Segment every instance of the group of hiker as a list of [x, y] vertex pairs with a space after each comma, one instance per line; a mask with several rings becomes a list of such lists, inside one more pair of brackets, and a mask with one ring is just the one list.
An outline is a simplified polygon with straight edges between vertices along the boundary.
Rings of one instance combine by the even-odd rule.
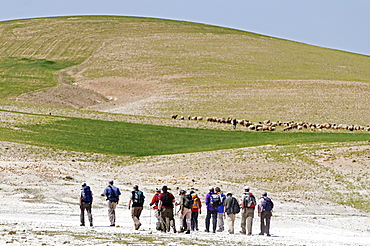
[[[270, 236], [270, 222], [274, 203], [267, 196], [267, 192], [263, 192], [261, 197], [258, 200], [250, 191], [250, 187], [246, 186], [240, 200], [236, 199], [230, 192], [225, 195], [219, 187], [209, 187], [209, 191], [205, 198], [206, 213], [205, 222], [205, 232], [221, 232], [225, 230], [224, 221], [227, 215], [229, 224], [228, 229], [228, 234], [234, 234], [234, 226], [237, 213], [241, 213], [241, 229], [240, 233], [246, 235], [252, 235], [252, 225], [256, 207], [260, 220], [260, 231], [259, 235], [265, 235]], [[198, 216], [202, 211], [202, 203], [196, 192], [192, 189], [188, 194], [186, 190], [180, 190], [178, 199], [176, 202], [174, 195], [168, 191], [167, 185], [160, 188], [156, 188], [156, 192], [153, 196], [149, 205], [155, 211], [154, 215], [156, 218], [156, 230], [164, 232], [170, 232], [171, 230], [176, 233], [175, 219], [174, 215], [178, 206], [179, 220], [180, 228], [178, 232], [183, 232], [190, 235], [191, 231], [199, 230]], [[145, 198], [144, 194], [136, 184], [132, 190], [128, 204], [134, 224], [135, 231], [141, 227], [140, 216], [143, 210]], [[108, 184], [101, 196], [106, 196], [110, 226], [115, 226], [116, 219], [115, 212], [121, 193], [118, 187], [113, 185], [113, 179]], [[86, 210], [90, 224], [93, 227], [93, 220], [91, 212], [91, 207], [93, 200], [93, 195], [89, 186], [83, 182], [80, 197], [80, 206], [81, 210], [80, 217], [81, 226], [85, 226], [84, 212]], [[212, 223], [212, 228], [210, 229]]]

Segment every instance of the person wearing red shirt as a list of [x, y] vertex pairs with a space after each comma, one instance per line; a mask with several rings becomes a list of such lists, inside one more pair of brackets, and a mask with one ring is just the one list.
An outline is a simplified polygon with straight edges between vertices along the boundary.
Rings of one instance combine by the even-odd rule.
[[161, 192], [160, 188], [156, 188], [156, 192], [153, 196], [150, 204], [149, 205], [154, 207], [152, 207], [155, 211], [154, 217], [155, 216], [157, 220], [156, 227], [157, 230], [162, 231], [164, 230], [165, 226], [161, 217], [159, 210], [158, 211], [159, 198], [161, 194]]

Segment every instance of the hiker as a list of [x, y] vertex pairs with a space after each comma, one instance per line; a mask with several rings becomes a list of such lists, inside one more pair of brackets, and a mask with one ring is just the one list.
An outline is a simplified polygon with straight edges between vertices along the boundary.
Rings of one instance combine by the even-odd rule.
[[265, 232], [267, 236], [271, 236], [270, 233], [270, 222], [274, 205], [270, 198], [267, 197], [267, 192], [263, 192], [262, 196], [259, 200], [258, 207], [258, 215], [260, 218], [260, 231], [259, 235], [264, 235]]
[[[181, 214], [179, 218], [180, 226], [180, 230], [177, 232], [181, 233], [185, 231], [187, 227], [186, 220], [186, 218], [181, 216]], [[178, 201], [175, 202], [175, 206], [179, 206], [183, 197], [184, 196], [186, 191], [184, 190], [180, 190], [179, 192], [179, 196]], [[181, 211], [181, 207], [179, 207], [178, 211], [175, 207], [175, 211], [177, 210], [176, 214], [180, 212]]]
[[209, 231], [210, 227], [210, 222], [212, 216], [213, 231], [212, 229], [213, 233], [217, 232], [216, 231], [217, 225], [217, 221], [218, 207], [220, 204], [220, 198], [218, 194], [214, 192], [214, 187], [209, 187], [209, 192], [206, 196], [205, 201], [207, 209], [207, 214], [205, 220], [205, 225], [206, 227], [205, 232], [211, 232]]
[[224, 200], [226, 199], [226, 195], [222, 193], [220, 188], [216, 186], [215, 191], [220, 197], [220, 206], [218, 206], [217, 223], [217, 224], [219, 228], [217, 231], [220, 232], [224, 231]]
[[133, 187], [133, 191], [131, 193], [130, 199], [128, 205], [128, 207], [129, 211], [131, 207], [131, 216], [134, 222], [134, 226], [135, 230], [138, 230], [139, 229], [141, 225], [140, 220], [140, 216], [142, 212], [144, 203], [145, 197], [142, 191], [140, 191], [138, 185], [136, 185]]
[[241, 222], [241, 229], [242, 229], [240, 233], [245, 235], [246, 233], [246, 225], [247, 227], [248, 235], [251, 236], [252, 234], [252, 226], [254, 215], [254, 210], [256, 206], [256, 201], [254, 195], [250, 192], [250, 188], [249, 186], [245, 186], [244, 188], [244, 192], [241, 198], [241, 203], [240, 205], [242, 209], [242, 214], [241, 212], [242, 217]]
[[[186, 194], [186, 191], [181, 189], [180, 194], [179, 204], [180, 208], [180, 225], [182, 225], [179, 232], [184, 232], [186, 229], [186, 234], [190, 234], [191, 222], [191, 212], [193, 204], [193, 200], [191, 194]], [[186, 221], [186, 228], [183, 224], [184, 218]]]
[[229, 231], [228, 229], [229, 234], [234, 234], [234, 226], [236, 215], [237, 214], [240, 212], [240, 206], [236, 198], [231, 195], [233, 194], [229, 192], [226, 196], [227, 196], [224, 203], [224, 217], [225, 215], [225, 218], [227, 213], [229, 224]]
[[198, 225], [198, 215], [201, 214], [201, 208], [202, 206], [201, 201], [197, 194], [193, 190], [189, 192], [192, 196], [193, 202], [191, 218], [191, 229], [192, 231], [197, 230], [197, 231], [199, 230]]
[[164, 229], [164, 224], [162, 219], [161, 218], [160, 213], [158, 209], [159, 198], [161, 194], [161, 192], [160, 188], [156, 188], [156, 192], [153, 196], [150, 204], [148, 205], [152, 206], [155, 211], [155, 213], [154, 215], [157, 220], [156, 225], [156, 229], [160, 231], [163, 231]]
[[165, 232], [169, 232], [171, 227], [173, 228], [173, 232], [176, 233], [175, 223], [174, 219], [174, 215], [173, 211], [175, 199], [173, 195], [173, 194], [168, 192], [168, 187], [163, 185], [162, 189], [162, 193], [159, 198], [158, 209], [161, 215], [162, 220], [165, 222], [165, 227], [163, 231]]
[[116, 207], [118, 204], [121, 193], [118, 187], [114, 186], [113, 183], [114, 183], [113, 180], [109, 180], [111, 181], [108, 181], [108, 185], [105, 189], [102, 195], [100, 196], [105, 196], [107, 201], [108, 213], [109, 218], [110, 222], [110, 226], [115, 226], [116, 217], [115, 212]]
[[85, 219], [84, 212], [86, 209], [87, 214], [90, 224], [91, 228], [93, 225], [93, 220], [91, 211], [93, 199], [93, 195], [89, 186], [86, 185], [86, 183], [83, 183], [82, 186], [79, 199], [80, 209], [81, 210], [80, 217], [80, 222], [81, 222], [80, 226], [85, 226]]

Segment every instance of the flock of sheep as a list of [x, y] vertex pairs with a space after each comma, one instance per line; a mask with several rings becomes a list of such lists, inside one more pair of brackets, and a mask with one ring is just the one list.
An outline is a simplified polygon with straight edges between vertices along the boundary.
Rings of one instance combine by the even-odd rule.
[[[205, 121], [219, 123], [232, 124], [235, 130], [237, 125], [246, 126], [249, 130], [262, 131], [275, 131], [277, 126], [282, 127], [284, 131], [288, 131], [294, 129], [300, 130], [307, 129], [314, 131], [318, 129], [338, 129], [354, 131], [370, 131], [370, 125], [365, 126], [357, 125], [340, 124], [330, 123], [317, 124], [304, 122], [293, 122], [295, 121], [283, 122], [279, 121], [275, 122], [271, 122], [270, 120], [266, 120], [262, 122], [254, 123], [248, 120], [244, 119], [238, 120], [235, 118], [225, 118], [207, 117]], [[204, 118], [200, 116], [192, 116], [194, 117], [189, 116], [185, 117], [180, 115], [179, 119], [182, 120], [188, 119], [189, 120], [199, 120], [200, 122]], [[177, 119], [179, 115], [172, 115], [172, 119]]]

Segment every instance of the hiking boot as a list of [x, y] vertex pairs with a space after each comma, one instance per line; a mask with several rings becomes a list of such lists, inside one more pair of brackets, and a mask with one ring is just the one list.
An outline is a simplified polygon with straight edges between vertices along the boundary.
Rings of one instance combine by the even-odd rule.
[[185, 234], [190, 234], [190, 230], [187, 230]]
[[80, 224], [80, 226], [85, 226], [85, 224]]
[[199, 228], [196, 228], [197, 231], [199, 231]]
[[93, 223], [90, 223], [90, 227], [93, 227]]
[[268, 234], [266, 235], [269, 237], [272, 235]]
[[206, 229], [205, 232], [209, 233], [210, 231]]
[[246, 232], [240, 231], [241, 234], [246, 235]]
[[223, 229], [221, 228], [216, 231], [218, 232], [223, 232]]
[[109, 225], [112, 227], [113, 227], [116, 225], [114, 224]]
[[261, 232], [260, 234], [259, 232], [259, 235], [263, 235], [265, 234]]
[[253, 234], [251, 233], [246, 234], [249, 236], [250, 236]]
[[135, 225], [135, 230], [138, 230], [140, 228], [141, 224], [140, 222], [138, 225]]

